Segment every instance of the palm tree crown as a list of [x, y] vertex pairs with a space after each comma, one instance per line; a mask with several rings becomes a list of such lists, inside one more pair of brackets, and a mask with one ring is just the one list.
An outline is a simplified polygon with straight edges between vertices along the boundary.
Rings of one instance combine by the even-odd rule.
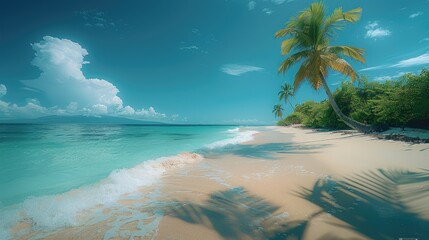
[[278, 70], [280, 73], [284, 73], [293, 65], [298, 63], [301, 64], [295, 76], [294, 83], [295, 90], [307, 79], [311, 86], [316, 90], [323, 86], [328, 96], [330, 102], [334, 110], [337, 114], [348, 126], [361, 131], [367, 132], [369, 127], [350, 118], [344, 115], [337, 105], [325, 79], [326, 79], [329, 69], [339, 72], [344, 75], [350, 77], [353, 82], [357, 75], [355, 71], [343, 57], [347, 57], [364, 63], [364, 49], [348, 46], [329, 46], [329, 40], [334, 34], [336, 30], [341, 30], [346, 22], [355, 22], [359, 20], [362, 9], [357, 8], [347, 12], [343, 12], [342, 8], [335, 9], [331, 15], [325, 17], [325, 11], [323, 3], [312, 3], [311, 6], [289, 20], [285, 27], [280, 30], [275, 34], [276, 38], [289, 37], [281, 43], [281, 53], [288, 56], [281, 64]]
[[284, 110], [281, 104], [277, 104], [275, 105], [274, 106], [274, 107], [272, 111], [275, 115], [277, 117], [282, 118], [283, 114], [283, 110]]
[[293, 107], [289, 100], [289, 97], [294, 97], [294, 90], [293, 88], [290, 84], [286, 83], [285, 82], [283, 86], [281, 86], [281, 91], [278, 92], [279, 98], [280, 101], [284, 99], [285, 103], [289, 103], [293, 110]]

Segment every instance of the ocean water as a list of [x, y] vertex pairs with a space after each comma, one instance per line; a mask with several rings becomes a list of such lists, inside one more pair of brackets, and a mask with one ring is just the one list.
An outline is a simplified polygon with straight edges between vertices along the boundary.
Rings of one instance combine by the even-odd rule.
[[[230, 126], [159, 126], [68, 124], [54, 124], [50, 125], [0, 125], [0, 239], [10, 238], [9, 229], [24, 215], [32, 221], [33, 226], [54, 230], [56, 227], [77, 225], [75, 216], [80, 212], [101, 204], [106, 204], [116, 201], [121, 195], [133, 192], [140, 187], [152, 184], [168, 169], [194, 162], [204, 157], [197, 153], [205, 149], [218, 148], [251, 140], [256, 131], [244, 130]], [[183, 152], [197, 152], [193, 154], [178, 154]]]

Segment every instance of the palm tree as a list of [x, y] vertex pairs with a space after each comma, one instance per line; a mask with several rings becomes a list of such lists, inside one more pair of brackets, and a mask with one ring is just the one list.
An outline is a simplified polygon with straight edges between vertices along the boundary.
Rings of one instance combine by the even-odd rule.
[[275, 104], [272, 112], [275, 114], [276, 117], [282, 118], [283, 114], [283, 110], [284, 110], [281, 104], [276, 104], [276, 106]]
[[286, 104], [289, 103], [293, 110], [294, 108], [290, 102], [289, 99], [289, 97], [294, 97], [294, 90], [293, 88], [290, 84], [286, 83], [285, 82], [283, 86], [281, 86], [281, 91], [278, 92], [279, 98], [280, 101], [284, 99]]
[[321, 86], [325, 89], [332, 107], [341, 120], [351, 128], [367, 133], [372, 131], [372, 127], [356, 121], [346, 116], [340, 109], [336, 103], [325, 79], [328, 74], [328, 70], [331, 69], [351, 78], [353, 82], [357, 76], [357, 74], [347, 61], [341, 57], [347, 57], [364, 63], [364, 49], [347, 46], [329, 46], [329, 39], [334, 36], [335, 30], [341, 29], [346, 22], [355, 22], [359, 20], [362, 9], [357, 8], [347, 12], [343, 12], [342, 8], [336, 8], [330, 16], [325, 16], [324, 3], [312, 3], [310, 7], [288, 21], [285, 27], [278, 31], [275, 35], [276, 38], [289, 37], [281, 43], [281, 51], [283, 55], [287, 55], [291, 53], [281, 64], [278, 71], [284, 74], [293, 65], [299, 63], [301, 64], [295, 76], [294, 83], [295, 91], [306, 79], [316, 91]]

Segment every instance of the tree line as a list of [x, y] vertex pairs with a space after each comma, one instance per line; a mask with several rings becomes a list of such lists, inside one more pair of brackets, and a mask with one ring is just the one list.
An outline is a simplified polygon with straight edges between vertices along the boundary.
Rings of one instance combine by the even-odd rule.
[[[429, 69], [424, 69], [418, 74], [407, 74], [396, 80], [389, 80], [384, 82], [370, 81], [364, 77], [359, 78], [354, 84], [349, 81], [343, 82], [341, 85], [333, 94], [335, 101], [342, 112], [348, 116], [362, 123], [374, 126], [379, 130], [383, 130], [389, 127], [411, 127], [429, 129]], [[337, 115], [327, 100], [316, 102], [310, 100], [296, 105], [293, 112], [278, 122], [278, 125], [302, 124], [307, 127], [316, 128], [343, 129], [348, 127]]]

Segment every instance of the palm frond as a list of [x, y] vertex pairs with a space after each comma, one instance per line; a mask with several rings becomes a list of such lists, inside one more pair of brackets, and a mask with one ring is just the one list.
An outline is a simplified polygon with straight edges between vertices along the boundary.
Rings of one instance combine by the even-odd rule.
[[287, 58], [287, 59], [282, 62], [278, 70], [279, 73], [281, 73], [285, 74], [288, 69], [294, 64], [305, 58], [309, 55], [309, 51], [307, 50], [303, 51], [301, 51], [293, 54]]
[[327, 65], [332, 69], [346, 76], [349, 76], [353, 82], [356, 79], [357, 75], [353, 68], [343, 59], [339, 58], [329, 58], [329, 60], [327, 60]]
[[348, 76], [353, 80], [356, 78], [357, 74], [350, 65], [341, 57], [347, 57], [364, 63], [364, 49], [348, 46], [329, 46], [329, 39], [333, 36], [334, 30], [338, 29], [347, 22], [355, 22], [359, 20], [362, 10], [358, 8], [345, 12], [340, 8], [335, 9], [331, 15], [325, 18], [325, 10], [323, 2], [311, 3], [311, 6], [289, 20], [285, 27], [276, 33], [276, 37], [280, 37], [289, 36], [281, 43], [281, 53], [289, 56], [279, 65], [278, 72], [285, 74], [288, 69], [293, 65], [297, 63], [302, 64], [295, 76], [294, 85], [295, 90], [306, 78], [315, 90], [321, 86], [321, 76], [326, 79], [328, 72], [328, 68], [338, 71], [342, 74]]
[[365, 52], [365, 50], [361, 48], [359, 48], [348, 46], [331, 46], [325, 48], [326, 52], [331, 53], [338, 55], [340, 54], [361, 62], [364, 63], [366, 62], [363, 56], [363, 55]]
[[349, 22], [355, 23], [356, 22], [360, 19], [362, 11], [362, 8], [358, 8], [351, 10], [343, 14], [344, 21], [345, 20]]
[[309, 60], [306, 60], [300, 67], [295, 76], [294, 82], [294, 86], [295, 90], [297, 90], [303, 81], [308, 78], [309, 74], [308, 72], [309, 72], [308, 66], [309, 64]]
[[281, 51], [282, 55], [287, 55], [290, 51], [297, 43], [297, 39], [295, 38], [291, 38], [284, 40], [281, 45]]

